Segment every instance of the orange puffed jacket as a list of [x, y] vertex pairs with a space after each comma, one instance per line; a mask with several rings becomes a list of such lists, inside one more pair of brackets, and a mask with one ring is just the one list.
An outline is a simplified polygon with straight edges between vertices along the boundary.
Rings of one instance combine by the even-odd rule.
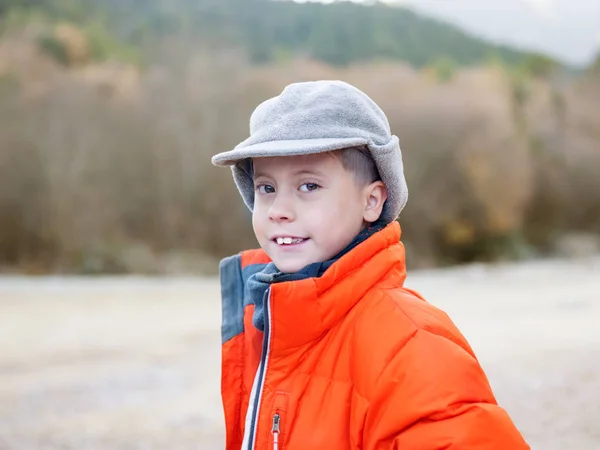
[[400, 226], [395, 222], [371, 236], [337, 260], [322, 276], [272, 284], [265, 297], [264, 332], [254, 326], [252, 318], [255, 306], [243, 287], [249, 277], [266, 266], [270, 260], [262, 250], [251, 250], [225, 259], [221, 264], [222, 298], [222, 397], [225, 413], [227, 450], [335, 450], [339, 449], [386, 450], [518, 450], [530, 449], [505, 411], [497, 405], [486, 376], [468, 343], [446, 314], [403, 285], [406, 276], [404, 248], [400, 241]]

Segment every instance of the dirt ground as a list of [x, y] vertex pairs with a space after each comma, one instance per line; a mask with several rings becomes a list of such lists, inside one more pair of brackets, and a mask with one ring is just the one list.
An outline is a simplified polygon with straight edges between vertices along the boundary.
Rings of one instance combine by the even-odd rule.
[[[219, 393], [220, 349], [219, 325], [220, 321], [219, 287], [216, 278], [125, 278], [109, 279], [0, 277], [0, 450], [31, 449], [192, 449], [215, 450], [224, 448], [222, 416]], [[422, 292], [430, 301], [447, 311], [470, 341], [490, 379], [499, 402], [506, 408], [534, 450], [600, 450], [600, 258], [582, 261], [554, 261], [501, 266], [480, 266], [410, 274], [406, 285]]]

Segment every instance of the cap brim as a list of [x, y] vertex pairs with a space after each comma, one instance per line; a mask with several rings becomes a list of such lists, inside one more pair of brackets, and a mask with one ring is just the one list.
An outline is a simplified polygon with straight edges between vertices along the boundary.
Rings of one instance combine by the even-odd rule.
[[308, 154], [313, 154], [337, 150], [355, 146], [368, 145], [369, 141], [366, 138], [327, 138], [296, 140], [285, 140], [260, 143], [244, 147], [240, 147], [233, 150], [217, 154], [211, 160], [214, 165], [219, 166], [232, 166], [245, 159], [252, 158], [280, 156], [294, 156]]

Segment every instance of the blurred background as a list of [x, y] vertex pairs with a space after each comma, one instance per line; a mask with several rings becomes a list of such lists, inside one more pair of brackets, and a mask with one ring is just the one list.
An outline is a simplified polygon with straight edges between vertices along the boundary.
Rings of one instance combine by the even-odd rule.
[[[401, 142], [411, 199], [400, 217], [409, 269], [418, 269], [414, 284], [449, 311], [482, 355], [493, 382], [528, 437], [545, 448], [600, 448], [600, 431], [591, 418], [600, 416], [600, 368], [587, 362], [600, 361], [600, 335], [589, 321], [599, 311], [600, 185], [600, 2], [589, 0], [443, 0], [294, 2], [277, 0], [0, 0], [0, 272], [0, 442], [0, 449], [27, 448], [221, 448], [222, 430], [218, 393], [219, 348], [218, 260], [255, 244], [249, 215], [227, 170], [212, 167], [210, 156], [229, 149], [247, 137], [251, 110], [292, 82], [339, 78], [360, 87], [382, 107]], [[591, 384], [577, 407], [590, 421], [566, 420], [562, 402], [550, 417], [552, 392], [573, 400], [570, 380]], [[513, 363], [520, 368], [518, 381], [504, 368]], [[499, 349], [498, 332], [516, 353]], [[480, 300], [490, 301], [480, 310], [471, 308]], [[544, 429], [557, 432], [544, 442]], [[474, 289], [471, 298], [458, 288]], [[525, 289], [507, 292], [507, 284]]]
[[486, 2], [486, 7], [474, 0], [404, 2], [398, 5], [335, 2], [329, 4], [252, 0], [1, 0], [0, 13], [0, 262], [6, 269], [27, 273], [142, 273], [215, 272], [218, 258], [255, 245], [247, 212], [226, 169], [212, 168], [209, 156], [232, 148], [247, 136], [251, 110], [293, 81], [340, 78], [366, 91], [388, 114], [392, 129], [401, 139], [411, 197], [401, 219], [410, 267], [428, 267], [477, 261], [536, 257], [600, 246], [600, 71], [600, 5], [587, 0]]

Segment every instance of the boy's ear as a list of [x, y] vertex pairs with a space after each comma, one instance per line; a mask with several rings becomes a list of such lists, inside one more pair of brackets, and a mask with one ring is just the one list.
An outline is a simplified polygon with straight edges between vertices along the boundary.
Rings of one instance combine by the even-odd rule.
[[384, 203], [387, 199], [387, 189], [385, 185], [382, 181], [377, 181], [365, 187], [366, 204], [363, 217], [366, 222], [374, 222], [378, 220], [382, 212]]

